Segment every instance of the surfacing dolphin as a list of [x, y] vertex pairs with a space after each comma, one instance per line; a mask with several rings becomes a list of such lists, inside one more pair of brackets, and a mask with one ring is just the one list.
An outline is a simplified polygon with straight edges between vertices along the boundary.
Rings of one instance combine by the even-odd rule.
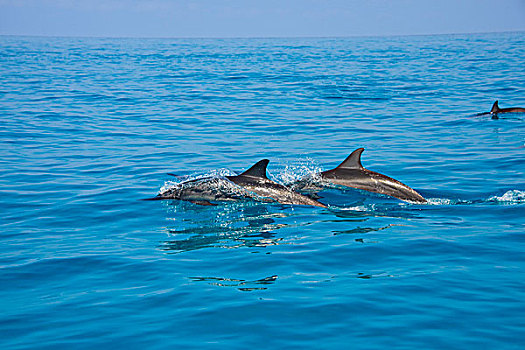
[[182, 182], [160, 193], [152, 199], [172, 199], [189, 201], [196, 204], [205, 205], [214, 205], [209, 201], [228, 201], [244, 199], [253, 199], [265, 202], [277, 202], [283, 204], [308, 205], [326, 208], [326, 205], [306, 196], [293, 191], [286, 187], [269, 179], [266, 171], [269, 160], [263, 159], [241, 174], [234, 176], [227, 176], [223, 178], [204, 178]]
[[497, 119], [497, 115], [501, 113], [525, 113], [525, 108], [517, 107], [504, 108], [500, 108], [498, 104], [498, 100], [496, 100], [493, 105], [491, 110], [490, 113], [492, 116], [492, 118]]
[[406, 201], [420, 203], [427, 203], [426, 199], [413, 189], [406, 185], [394, 179], [387, 176], [364, 168], [361, 163], [361, 155], [365, 148], [359, 148], [354, 151], [338, 166], [331, 170], [321, 172], [321, 178], [334, 184], [369, 191], [394, 197]]

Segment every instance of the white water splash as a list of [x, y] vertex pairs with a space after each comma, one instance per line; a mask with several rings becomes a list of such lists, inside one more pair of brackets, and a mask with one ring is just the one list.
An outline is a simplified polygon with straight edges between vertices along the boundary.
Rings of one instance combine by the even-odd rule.
[[345, 207], [339, 206], [333, 208], [335, 208], [339, 211], [345, 211], [364, 212], [372, 212], [376, 210], [376, 204], [370, 204], [368, 205], [361, 205], [349, 207]]
[[443, 198], [426, 198], [427, 200], [427, 204], [430, 205], [450, 205], [457, 204], [457, 201], [451, 200], [453, 199]]
[[278, 174], [274, 176], [277, 182], [284, 184], [285, 186], [289, 186], [293, 189], [295, 184], [297, 184], [300, 180], [313, 182], [320, 181], [320, 174], [322, 169], [313, 159], [308, 158], [300, 164], [296, 165], [286, 165], [283, 171]]
[[165, 181], [164, 185], [160, 188], [159, 193], [163, 193], [170, 189], [183, 183], [200, 179], [211, 178], [224, 178], [227, 176], [233, 176], [238, 175], [230, 169], [224, 168], [219, 169], [215, 169], [210, 171], [206, 173], [196, 173], [185, 176], [178, 177], [174, 177], [174, 180]]
[[510, 190], [499, 196], [492, 196], [486, 199], [474, 200], [451, 199], [449, 198], [427, 198], [427, 203], [430, 205], [463, 205], [474, 204], [487, 203], [516, 204], [525, 203], [525, 192], [518, 190]]
[[488, 199], [488, 201], [507, 203], [525, 203], [525, 193], [524, 191], [514, 190], [509, 190], [502, 195], [500, 196], [493, 196]]

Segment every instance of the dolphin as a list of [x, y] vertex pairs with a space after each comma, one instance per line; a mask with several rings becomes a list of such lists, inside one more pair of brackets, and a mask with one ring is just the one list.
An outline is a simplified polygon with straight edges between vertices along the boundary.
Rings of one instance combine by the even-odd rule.
[[293, 191], [287, 187], [273, 181], [267, 177], [267, 168], [269, 161], [268, 159], [262, 159], [247, 170], [239, 175], [233, 176], [226, 176], [223, 178], [203, 178], [183, 182], [160, 193], [152, 199], [172, 199], [189, 201], [196, 204], [205, 205], [214, 205], [209, 201], [229, 201], [249, 198], [265, 202], [275, 202], [283, 204], [290, 204], [316, 206], [326, 208], [326, 205], [311, 198]]
[[490, 113], [523, 113], [525, 112], [525, 108], [517, 107], [504, 108], [500, 108], [498, 104], [498, 100], [496, 100], [493, 105], [491, 110]]
[[355, 188], [390, 196], [406, 201], [420, 203], [427, 203], [426, 199], [413, 189], [406, 185], [394, 179], [387, 176], [364, 168], [361, 163], [361, 155], [365, 148], [359, 148], [354, 151], [338, 166], [332, 170], [324, 171], [320, 173], [322, 179], [337, 185]]
[[491, 114], [493, 119], [498, 119], [497, 115], [500, 113], [525, 113], [525, 108], [517, 107], [504, 108], [500, 108], [498, 104], [498, 100], [496, 100], [493, 105], [491, 109], [490, 114]]

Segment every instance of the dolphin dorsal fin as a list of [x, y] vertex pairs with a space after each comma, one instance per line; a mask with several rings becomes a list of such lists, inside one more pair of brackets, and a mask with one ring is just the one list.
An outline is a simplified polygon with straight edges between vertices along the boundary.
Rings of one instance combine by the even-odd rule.
[[358, 148], [349, 155], [337, 168], [362, 169], [363, 167], [360, 160], [362, 152], [364, 151], [364, 148]]
[[497, 99], [494, 103], [490, 112], [493, 113], [498, 112], [496, 111], [500, 110], [498, 103], [498, 101]]
[[268, 159], [262, 159], [247, 170], [238, 176], [247, 176], [258, 177], [266, 179], [268, 179], [267, 176], [266, 171], [269, 161]]

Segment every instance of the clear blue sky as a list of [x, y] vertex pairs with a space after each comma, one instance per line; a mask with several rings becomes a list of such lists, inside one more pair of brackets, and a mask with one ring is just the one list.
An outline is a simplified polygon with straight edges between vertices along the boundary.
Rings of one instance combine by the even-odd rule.
[[513, 31], [525, 31], [525, 0], [221, 0], [0, 0], [0, 34], [17, 35], [143, 37], [271, 37], [385, 35], [459, 33]]

